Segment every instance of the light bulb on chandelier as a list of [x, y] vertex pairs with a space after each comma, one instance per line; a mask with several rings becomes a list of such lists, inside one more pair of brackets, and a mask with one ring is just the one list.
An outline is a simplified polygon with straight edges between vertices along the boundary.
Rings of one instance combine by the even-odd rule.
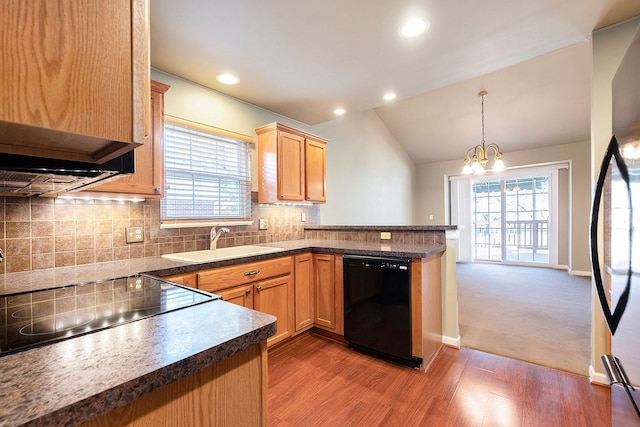
[[[502, 154], [497, 144], [493, 143], [485, 146], [484, 115], [484, 98], [488, 91], [482, 91], [477, 94], [482, 98], [482, 138], [481, 143], [469, 149], [464, 160], [464, 167], [462, 171], [463, 174], [472, 174], [470, 173], [480, 174], [484, 173], [488, 170], [499, 172], [506, 168], [502, 159]], [[489, 161], [489, 153], [492, 149], [494, 153], [493, 158], [493, 167], [489, 169], [486, 168]]]

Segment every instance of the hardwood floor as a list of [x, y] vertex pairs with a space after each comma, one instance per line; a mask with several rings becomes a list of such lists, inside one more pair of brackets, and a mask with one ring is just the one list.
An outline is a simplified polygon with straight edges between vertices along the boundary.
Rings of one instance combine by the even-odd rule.
[[466, 348], [458, 349], [444, 347], [428, 371], [424, 372], [394, 364], [356, 352], [336, 342], [314, 335], [307, 335], [269, 353], [269, 426], [471, 426], [611, 426], [610, 388], [590, 384], [588, 378]]

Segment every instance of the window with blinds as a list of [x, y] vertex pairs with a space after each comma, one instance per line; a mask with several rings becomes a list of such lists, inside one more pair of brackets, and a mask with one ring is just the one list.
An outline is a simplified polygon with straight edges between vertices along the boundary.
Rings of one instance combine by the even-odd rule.
[[161, 201], [161, 219], [245, 219], [251, 217], [251, 175], [249, 143], [223, 135], [203, 130], [200, 126], [193, 127], [168, 121], [165, 124], [165, 151], [164, 159], [165, 171], [165, 197]]

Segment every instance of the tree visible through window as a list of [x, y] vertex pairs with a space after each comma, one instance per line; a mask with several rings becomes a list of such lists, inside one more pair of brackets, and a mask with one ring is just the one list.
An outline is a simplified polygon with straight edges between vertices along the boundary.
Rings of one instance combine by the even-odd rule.
[[189, 126], [182, 123], [172, 123], [169, 118], [165, 124], [165, 148], [164, 152], [165, 178], [165, 197], [161, 201], [161, 219], [243, 219], [251, 217], [251, 177], [249, 142], [216, 133], [214, 128], [209, 129], [200, 125]]

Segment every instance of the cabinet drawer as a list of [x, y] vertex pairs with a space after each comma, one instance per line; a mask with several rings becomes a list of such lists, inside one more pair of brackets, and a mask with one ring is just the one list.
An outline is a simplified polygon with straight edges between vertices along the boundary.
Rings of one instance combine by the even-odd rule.
[[292, 257], [282, 257], [279, 258], [224, 267], [201, 271], [197, 273], [197, 278], [198, 288], [209, 292], [213, 292], [239, 285], [284, 275], [292, 273], [293, 265]]

